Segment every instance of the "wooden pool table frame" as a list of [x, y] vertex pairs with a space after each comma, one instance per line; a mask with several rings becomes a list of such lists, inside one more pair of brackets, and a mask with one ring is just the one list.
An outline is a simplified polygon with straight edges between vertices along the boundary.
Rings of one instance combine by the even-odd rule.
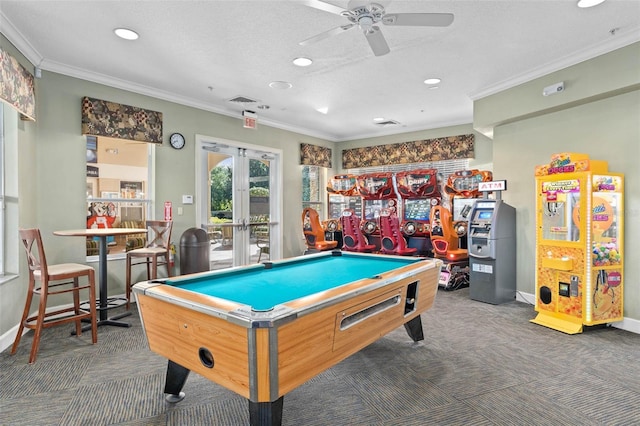
[[[169, 359], [165, 389], [168, 402], [178, 402], [185, 396], [181, 391], [191, 370], [248, 399], [251, 425], [280, 425], [282, 418], [283, 396], [305, 382], [403, 324], [413, 341], [424, 340], [420, 315], [432, 306], [437, 292], [441, 261], [436, 259], [423, 259], [371, 278], [363, 279], [276, 306], [270, 312], [253, 312], [249, 306], [153, 281], [138, 283], [133, 288], [145, 332], [151, 350]], [[295, 258], [267, 263], [266, 267], [284, 266]], [[176, 281], [204, 274], [215, 277], [214, 271], [171, 279]], [[334, 255], [365, 256], [380, 256], [368, 254], [338, 252]], [[332, 255], [328, 252], [305, 257]], [[242, 269], [265, 266], [253, 265]]]

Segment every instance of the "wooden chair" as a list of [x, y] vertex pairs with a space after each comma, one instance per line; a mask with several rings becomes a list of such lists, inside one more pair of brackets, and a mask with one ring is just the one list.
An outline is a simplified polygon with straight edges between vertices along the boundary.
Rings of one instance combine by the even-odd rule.
[[[130, 309], [131, 281], [131, 268], [136, 265], [145, 264], [147, 271], [147, 280], [156, 279], [158, 266], [166, 265], [167, 271], [167, 276], [172, 277], [170, 263], [170, 250], [172, 226], [172, 221], [149, 220], [145, 222], [148, 231], [147, 240], [147, 245], [142, 248], [131, 250], [126, 253], [126, 309]], [[143, 259], [135, 263], [132, 259]]]
[[[29, 364], [33, 364], [36, 360], [42, 329], [71, 322], [76, 322], [76, 335], [80, 335], [82, 331], [82, 319], [90, 320], [91, 324], [92, 342], [97, 343], [96, 293], [95, 288], [95, 272], [92, 267], [82, 264], [71, 263], [48, 265], [39, 229], [24, 229], [19, 231], [20, 237], [26, 252], [29, 271], [29, 280], [28, 291], [24, 310], [17, 334], [11, 350], [12, 356], [16, 352], [25, 327], [34, 330], [34, 336], [29, 359]], [[73, 306], [49, 312], [46, 311], [48, 296], [53, 295], [73, 293]], [[89, 310], [81, 309], [80, 294], [84, 290], [88, 290], [89, 296], [88, 304]], [[29, 313], [34, 294], [40, 297], [37, 313], [29, 317]], [[87, 278], [87, 285], [80, 285], [79, 280], [82, 276]], [[37, 280], [40, 286], [35, 286]]]
[[308, 208], [303, 209], [302, 218], [303, 231], [308, 249], [322, 251], [334, 249], [337, 245], [337, 241], [325, 241], [324, 230], [321, 225], [319, 219], [319, 215], [315, 209], [307, 207]]
[[415, 255], [417, 252], [417, 248], [408, 247], [400, 228], [399, 219], [395, 213], [388, 209], [382, 209], [379, 216], [381, 237], [381, 252], [386, 254], [405, 255]]

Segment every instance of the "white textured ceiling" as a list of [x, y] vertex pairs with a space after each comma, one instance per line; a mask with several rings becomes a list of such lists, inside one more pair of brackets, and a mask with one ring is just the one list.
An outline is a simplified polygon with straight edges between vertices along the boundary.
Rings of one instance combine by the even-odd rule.
[[[302, 1], [130, 1], [64, 1], [0, 0], [0, 31], [38, 68], [113, 86], [240, 118], [242, 109], [256, 110], [260, 123], [337, 141], [471, 123], [473, 100], [640, 40], [640, 0], [611, 0], [590, 9], [577, 8], [575, 0], [378, 1], [390, 13], [454, 13], [454, 22], [448, 27], [404, 27], [380, 26], [392, 52], [384, 56], [374, 57], [364, 36], [356, 28], [304, 47], [298, 42], [348, 22], [346, 18], [306, 6]], [[140, 33], [138, 41], [124, 41], [114, 36], [113, 28], [128, 27]], [[297, 68], [291, 61], [300, 55], [314, 59], [312, 66]], [[373, 123], [375, 116], [399, 122], [397, 126], [382, 127]], [[429, 89], [422, 80], [434, 76], [442, 79], [438, 89]], [[288, 90], [269, 88], [271, 81], [288, 81], [294, 86]], [[229, 103], [228, 99], [241, 96], [256, 100], [256, 104]], [[330, 3], [347, 9], [348, 0], [334, 0]], [[329, 108], [326, 115], [315, 110], [322, 107]], [[256, 105], [267, 105], [269, 109], [257, 109]]]

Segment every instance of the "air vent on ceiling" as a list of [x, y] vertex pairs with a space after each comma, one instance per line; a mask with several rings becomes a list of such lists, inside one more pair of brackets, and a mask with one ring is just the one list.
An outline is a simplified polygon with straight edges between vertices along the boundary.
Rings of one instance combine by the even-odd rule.
[[375, 123], [377, 126], [384, 127], [395, 126], [400, 125], [400, 123], [396, 121], [392, 120], [387, 120], [383, 121], [377, 122]]
[[242, 96], [237, 96], [228, 100], [229, 102], [245, 104], [256, 103], [257, 101], [253, 99]]

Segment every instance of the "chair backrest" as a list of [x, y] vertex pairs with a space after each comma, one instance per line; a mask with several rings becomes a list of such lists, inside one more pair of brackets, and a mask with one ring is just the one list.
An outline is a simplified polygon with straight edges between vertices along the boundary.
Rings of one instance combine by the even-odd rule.
[[164, 248], [169, 250], [170, 246], [173, 221], [146, 220], [146, 226], [148, 230], [147, 243], [146, 247]]
[[27, 256], [28, 266], [31, 274], [39, 270], [43, 277], [47, 277], [48, 273], [47, 263], [43, 245], [40, 232], [36, 227], [31, 229], [20, 229], [19, 234]]
[[361, 221], [353, 209], [344, 209], [340, 218], [343, 235], [343, 249], [350, 251], [371, 251], [371, 247], [368, 242], [361, 228]]
[[400, 229], [399, 219], [395, 213], [388, 209], [382, 209], [379, 215], [381, 239], [381, 248], [383, 252], [389, 253], [393, 253], [405, 251], [407, 247], [406, 243]]
[[452, 216], [448, 209], [440, 205], [432, 207], [430, 214], [431, 236], [430, 236], [435, 256], [446, 256], [448, 251], [458, 249], [458, 235], [453, 226]]
[[324, 232], [319, 220], [319, 214], [315, 209], [308, 207], [303, 209], [302, 216], [303, 233], [305, 237], [306, 243], [309, 248], [315, 248], [318, 243], [325, 241]]

